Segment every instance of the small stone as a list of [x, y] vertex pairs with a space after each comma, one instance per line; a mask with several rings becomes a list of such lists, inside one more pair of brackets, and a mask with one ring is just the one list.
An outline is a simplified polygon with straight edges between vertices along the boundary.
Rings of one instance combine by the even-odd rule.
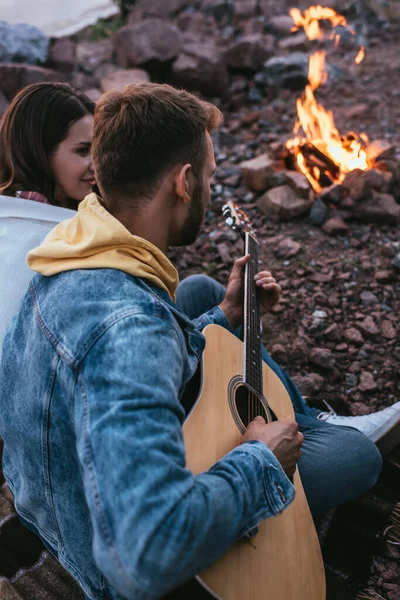
[[296, 255], [301, 249], [301, 245], [297, 242], [295, 242], [291, 237], [286, 237], [279, 243], [274, 253], [277, 257], [282, 258], [289, 258]]
[[369, 162], [374, 162], [378, 157], [389, 153], [393, 151], [394, 147], [389, 141], [385, 140], [374, 140], [373, 142], [369, 143], [366, 150], [367, 158]]
[[266, 153], [250, 160], [240, 163], [241, 175], [246, 185], [253, 191], [265, 191], [268, 186], [268, 181], [270, 176], [273, 172], [273, 166], [274, 162]]
[[239, 38], [230, 44], [224, 54], [224, 58], [227, 66], [232, 69], [236, 69], [242, 71], [257, 71], [262, 68], [265, 61], [272, 55], [274, 48], [274, 41], [272, 36], [266, 36], [257, 34]]
[[325, 369], [330, 370], [334, 368], [335, 364], [335, 359], [333, 354], [330, 349], [320, 348], [315, 348], [311, 351], [310, 358], [310, 362], [316, 365]]
[[377, 386], [372, 374], [370, 372], [366, 371], [361, 371], [359, 381], [358, 389], [363, 392], [368, 392], [373, 391], [375, 390]]
[[290, 170], [284, 172], [286, 178], [286, 182], [296, 193], [299, 197], [303, 198], [308, 199], [310, 194], [310, 186], [307, 179], [303, 174], [296, 171], [288, 171]]
[[354, 205], [351, 212], [353, 216], [365, 222], [374, 224], [379, 223], [396, 224], [400, 219], [400, 205], [397, 204], [393, 196], [389, 194], [383, 194], [372, 190], [372, 197], [367, 200], [358, 203]]
[[371, 316], [367, 316], [361, 323], [357, 324], [359, 328], [360, 328], [362, 332], [369, 336], [376, 336], [379, 332], [379, 331], [372, 317]]
[[391, 264], [395, 269], [400, 270], [400, 253], [398, 253], [394, 258]]
[[322, 230], [329, 235], [333, 236], [342, 234], [348, 232], [349, 228], [348, 226], [340, 216], [336, 216], [327, 220], [323, 225]]
[[263, 70], [258, 73], [256, 77], [256, 83], [268, 88], [273, 87], [284, 88], [292, 90], [303, 90], [308, 81], [308, 53], [294, 52], [284, 56], [275, 56], [268, 60], [264, 65]]
[[275, 216], [281, 219], [290, 219], [301, 215], [308, 211], [308, 210], [312, 204], [312, 200], [308, 200], [297, 197], [296, 193], [288, 185], [273, 188], [258, 199], [257, 204], [261, 211], [270, 216]]
[[364, 341], [363, 337], [360, 331], [355, 328], [347, 328], [345, 332], [345, 338], [349, 343], [357, 345], [361, 345], [365, 342]]
[[393, 274], [391, 271], [387, 270], [380, 270], [375, 272], [375, 280], [381, 283], [385, 283], [390, 282], [393, 278]]
[[383, 322], [382, 320], [381, 326], [382, 336], [386, 339], [390, 340], [396, 338], [397, 334], [396, 330], [392, 323], [388, 320], [384, 320]]
[[348, 373], [347, 372], [345, 381], [346, 385], [347, 386], [351, 388], [356, 386], [358, 382], [358, 377], [354, 374]]
[[334, 205], [340, 204], [344, 197], [346, 196], [347, 192], [346, 188], [339, 184], [333, 184], [328, 187], [323, 189], [318, 197], [327, 205], [332, 204], [336, 204]]
[[308, 362], [308, 346], [306, 341], [302, 338], [296, 338], [293, 343], [292, 348], [290, 354], [290, 361], [296, 364], [303, 365]]
[[328, 218], [329, 210], [327, 206], [318, 197], [313, 203], [310, 210], [309, 216], [309, 220], [312, 225], [318, 226], [322, 226]]
[[110, 39], [103, 39], [105, 40], [93, 41], [83, 41], [77, 44], [76, 49], [76, 53], [77, 61], [80, 67], [84, 72], [89, 74], [94, 73], [101, 65], [112, 62], [113, 48], [112, 43]]
[[307, 397], [311, 396], [315, 396], [321, 389], [323, 385], [324, 381], [323, 377], [315, 373], [311, 373], [304, 376], [298, 375], [293, 377], [293, 381], [300, 391], [303, 396]]
[[337, 324], [335, 323], [334, 323], [326, 329], [324, 333], [324, 336], [328, 339], [332, 341], [338, 341], [340, 338], [339, 328]]
[[375, 294], [371, 292], [367, 291], [363, 291], [360, 296], [362, 303], [368, 305], [377, 304], [379, 301]]
[[370, 413], [370, 409], [367, 407], [365, 403], [358, 401], [359, 402], [354, 402], [351, 406], [351, 411], [353, 416], [362, 416]]
[[[268, 24], [271, 30], [278, 34], [287, 35], [291, 33], [294, 26], [293, 18], [289, 15], [284, 14], [273, 17], [269, 20]], [[267, 3], [270, 0], [260, 0], [260, 5], [261, 11], [264, 3], [266, 11], [267, 13]]]
[[295, 34], [285, 38], [281, 39], [278, 43], [278, 47], [280, 50], [293, 52], [298, 50], [302, 51], [307, 49], [310, 43], [306, 34], [302, 31]]
[[344, 351], [348, 349], [348, 345], [345, 343], [341, 343], [336, 346], [335, 349], [340, 352]]
[[361, 369], [361, 363], [357, 361], [354, 361], [350, 366], [348, 370], [351, 373], [359, 373]]

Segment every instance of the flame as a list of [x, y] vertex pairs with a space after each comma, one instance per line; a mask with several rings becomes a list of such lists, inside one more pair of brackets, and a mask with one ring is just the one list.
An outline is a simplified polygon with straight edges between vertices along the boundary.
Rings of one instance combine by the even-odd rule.
[[[343, 139], [334, 123], [333, 114], [318, 103], [314, 95], [315, 90], [326, 82], [328, 77], [325, 67], [326, 50], [319, 50], [310, 55], [308, 76], [309, 82], [303, 94], [297, 101], [297, 108], [298, 120], [295, 125], [294, 130], [295, 137], [287, 142], [287, 146], [294, 154], [299, 169], [307, 178], [313, 188], [318, 194], [323, 189], [319, 181], [323, 164], [317, 166], [308, 164], [302, 149], [307, 144], [318, 153], [322, 154], [333, 167], [329, 174], [330, 179], [338, 184], [342, 181], [347, 173], [355, 169], [367, 170], [369, 166], [364, 148], [365, 142], [369, 140], [365, 134], [352, 134]], [[320, 25], [321, 20], [328, 20], [333, 28], [339, 26], [348, 27], [345, 17], [330, 8], [319, 6], [311, 6], [303, 13], [298, 9], [294, 8], [290, 12], [295, 24], [294, 31], [302, 27], [310, 40], [325, 40], [325, 31]], [[356, 64], [360, 63], [364, 57], [366, 49], [362, 46], [356, 57]], [[336, 46], [340, 38], [339, 34], [332, 32], [329, 38], [334, 39]], [[303, 137], [298, 136], [300, 129], [305, 133]], [[350, 30], [354, 36], [354, 31]]]
[[355, 59], [355, 63], [358, 64], [360, 64], [363, 60], [365, 56], [365, 49], [362, 45]]

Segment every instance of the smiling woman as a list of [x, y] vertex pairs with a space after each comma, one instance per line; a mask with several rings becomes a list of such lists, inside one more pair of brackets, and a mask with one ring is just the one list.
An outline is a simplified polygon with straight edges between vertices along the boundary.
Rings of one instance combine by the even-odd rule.
[[80, 201], [91, 192], [94, 184], [94, 174], [91, 161], [90, 151], [92, 139], [92, 123], [95, 104], [84, 95], [76, 92], [68, 85], [63, 83], [39, 83], [24, 88], [14, 99], [5, 113], [0, 128], [0, 194], [19, 197], [75, 209]]

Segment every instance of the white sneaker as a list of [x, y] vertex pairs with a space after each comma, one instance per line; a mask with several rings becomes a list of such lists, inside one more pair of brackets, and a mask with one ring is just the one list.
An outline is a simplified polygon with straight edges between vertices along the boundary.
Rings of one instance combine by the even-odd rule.
[[375, 443], [382, 454], [386, 454], [400, 443], [400, 401], [387, 408], [379, 412], [361, 416], [338, 416], [329, 404], [325, 402], [330, 412], [320, 412], [316, 418], [331, 424], [355, 428], [365, 434], [369, 439]]

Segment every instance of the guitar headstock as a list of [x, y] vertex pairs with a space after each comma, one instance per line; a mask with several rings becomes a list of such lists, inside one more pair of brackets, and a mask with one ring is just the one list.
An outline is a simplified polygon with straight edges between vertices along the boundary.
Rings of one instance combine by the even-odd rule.
[[223, 206], [222, 210], [223, 214], [226, 218], [226, 224], [236, 231], [240, 233], [243, 238], [245, 233], [251, 234], [254, 238], [256, 237], [255, 232], [249, 218], [246, 214], [234, 201], [229, 201]]

